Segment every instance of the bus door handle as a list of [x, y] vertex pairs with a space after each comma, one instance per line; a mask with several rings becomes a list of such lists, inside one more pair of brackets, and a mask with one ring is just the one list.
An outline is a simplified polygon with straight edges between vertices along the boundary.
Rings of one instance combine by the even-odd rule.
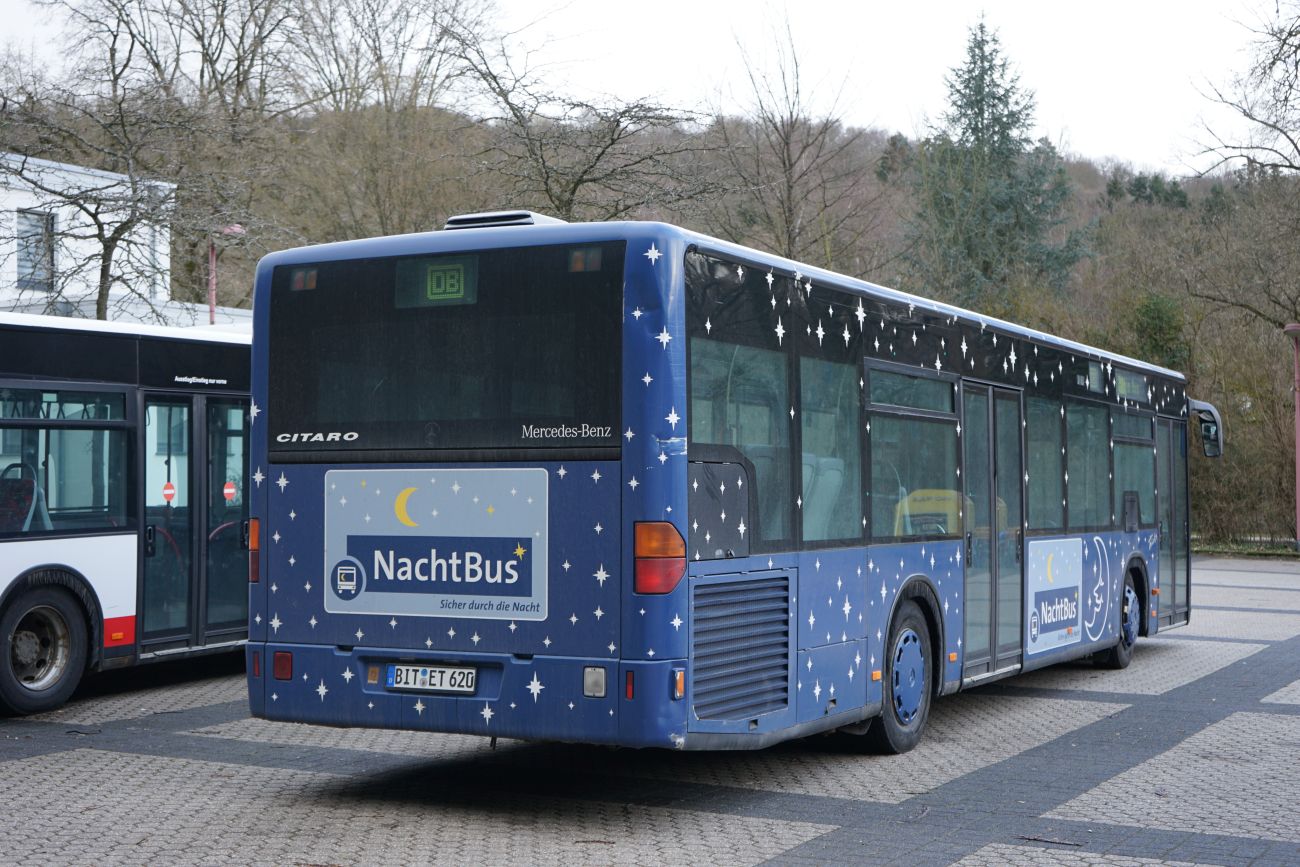
[[1023, 531], [1021, 528], [1017, 528], [1015, 532], [1015, 560], [1017, 564], [1020, 564], [1022, 560], [1023, 536]]
[[147, 525], [144, 529], [144, 557], [149, 558], [155, 557], [156, 552], [156, 527], [153, 525]]
[[965, 538], [966, 560], [967, 560], [968, 568], [972, 559], [973, 553], [973, 533], [967, 531]]

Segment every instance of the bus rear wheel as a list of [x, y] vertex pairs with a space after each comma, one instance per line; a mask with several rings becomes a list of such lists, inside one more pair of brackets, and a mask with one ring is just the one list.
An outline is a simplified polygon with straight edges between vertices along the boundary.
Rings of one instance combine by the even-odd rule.
[[79, 604], [70, 594], [60, 588], [44, 587], [24, 592], [9, 603], [0, 617], [0, 638], [3, 642], [3, 657], [0, 661], [0, 705], [18, 714], [30, 714], [51, 710], [65, 703], [79, 683], [85, 668], [87, 653], [87, 629]]
[[1126, 574], [1120, 613], [1120, 634], [1118, 643], [1108, 650], [1099, 652], [1093, 656], [1094, 664], [1103, 668], [1118, 670], [1128, 667], [1132, 659], [1141, 623], [1141, 601], [1138, 597], [1132, 575]]
[[909, 751], [919, 743], [927, 724], [932, 695], [930, 634], [926, 620], [916, 603], [910, 600], [902, 603], [891, 624], [886, 652], [884, 676], [884, 706], [882, 715], [876, 719], [866, 735], [870, 747], [879, 752], [898, 754]]

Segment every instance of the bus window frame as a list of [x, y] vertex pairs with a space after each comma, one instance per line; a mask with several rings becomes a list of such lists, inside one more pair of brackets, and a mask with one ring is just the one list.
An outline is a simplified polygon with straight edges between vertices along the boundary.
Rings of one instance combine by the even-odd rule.
[[1071, 518], [1071, 503], [1073, 499], [1071, 495], [1068, 480], [1065, 486], [1065, 528], [1059, 535], [1075, 535], [1089, 533], [1112, 532], [1117, 526], [1116, 506], [1114, 496], [1114, 476], [1115, 460], [1114, 449], [1108, 446], [1114, 440], [1113, 431], [1113, 421], [1110, 410], [1113, 400], [1100, 399], [1082, 394], [1068, 391], [1062, 397], [1062, 404], [1065, 409], [1065, 415], [1062, 419], [1063, 427], [1063, 442], [1065, 449], [1065, 472], [1070, 473], [1070, 440], [1068, 420], [1070, 403], [1074, 402], [1080, 405], [1097, 407], [1105, 412], [1107, 435], [1108, 478], [1106, 484], [1108, 494], [1110, 522], [1103, 525], [1076, 525]]
[[[961, 529], [949, 534], [889, 535], [874, 535], [871, 512], [874, 504], [870, 500], [872, 485], [871, 469], [874, 458], [871, 449], [871, 435], [866, 428], [873, 415], [918, 419], [931, 422], [950, 422], [955, 426], [961, 421], [961, 376], [955, 373], [928, 369], [893, 361], [864, 358], [863, 363], [864, 380], [862, 405], [863, 419], [861, 434], [863, 438], [863, 451], [864, 501], [867, 520], [866, 535], [869, 544], [901, 544], [959, 540], [963, 537]], [[945, 412], [887, 404], [877, 404], [871, 400], [871, 376], [873, 369], [912, 377], [946, 382], [952, 387], [953, 411]], [[961, 481], [965, 473], [960, 434], [955, 434], [955, 466], [964, 474], [957, 481], [959, 496], [964, 498], [965, 492]]]
[[[1110, 438], [1114, 445], [1136, 445], [1156, 449], [1157, 413], [1144, 407], [1128, 408], [1112, 404], [1109, 423], [1111, 433]], [[1150, 435], [1146, 438], [1116, 434], [1115, 417], [1120, 414], [1136, 416], [1145, 419], [1149, 424]], [[1111, 467], [1112, 509], [1118, 507], [1121, 511], [1114, 514], [1113, 527], [1123, 527], [1123, 505], [1122, 492], [1116, 491], [1114, 477], [1117, 466], [1116, 450], [1111, 448]], [[1158, 525], [1159, 500], [1156, 481], [1158, 477], [1158, 468], [1153, 459], [1153, 472], [1150, 481], [1150, 488], [1154, 505], [1150, 521], [1139, 520], [1138, 525], [1140, 530], [1155, 529]], [[1139, 506], [1139, 518], [1144, 517]], [[1139, 504], [1142, 497], [1139, 490]]]
[[[69, 380], [0, 378], [0, 388], [31, 391], [70, 391], [121, 395], [124, 402], [123, 418], [117, 419], [70, 419], [24, 418], [0, 419], [0, 427], [12, 430], [124, 431], [126, 444], [125, 489], [123, 493], [126, 504], [125, 524], [120, 527], [38, 530], [0, 535], [0, 544], [28, 540], [42, 540], [141, 533], [140, 481], [137, 477], [140, 469], [138, 452], [133, 435], [138, 427], [137, 403], [131, 398], [140, 388], [125, 384]], [[48, 478], [42, 478], [40, 467], [35, 467], [39, 481], [48, 493]]]

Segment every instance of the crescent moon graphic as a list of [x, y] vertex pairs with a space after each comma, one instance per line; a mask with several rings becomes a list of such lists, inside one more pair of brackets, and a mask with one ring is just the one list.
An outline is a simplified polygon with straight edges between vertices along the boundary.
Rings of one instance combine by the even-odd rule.
[[1052, 574], [1052, 560], [1055, 552], [1049, 552], [1047, 557], [1046, 566], [1046, 577], [1049, 584], [1055, 583]]
[[419, 525], [411, 519], [407, 509], [407, 502], [411, 495], [416, 491], [416, 487], [408, 487], [399, 492], [395, 499], [394, 506], [394, 512], [397, 519], [404, 525], [410, 527], [418, 527]]

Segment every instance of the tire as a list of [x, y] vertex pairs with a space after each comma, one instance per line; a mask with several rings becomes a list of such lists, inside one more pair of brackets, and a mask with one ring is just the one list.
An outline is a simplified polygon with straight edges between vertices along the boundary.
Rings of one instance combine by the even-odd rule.
[[86, 623], [80, 605], [70, 593], [58, 587], [42, 587], [21, 593], [6, 606], [0, 618], [0, 705], [20, 715], [44, 712], [58, 707], [66, 702], [78, 685], [85, 670], [88, 643]]
[[930, 634], [927, 622], [915, 601], [907, 600], [900, 605], [890, 626], [884, 669], [884, 705], [882, 715], [876, 719], [866, 735], [868, 745], [876, 752], [899, 754], [909, 751], [919, 743], [926, 727], [933, 693]]
[[1115, 670], [1126, 668], [1131, 662], [1141, 622], [1141, 600], [1137, 595], [1134, 582], [1131, 574], [1126, 573], [1123, 593], [1120, 609], [1120, 634], [1118, 643], [1113, 647], [1094, 655], [1093, 660], [1098, 667]]

